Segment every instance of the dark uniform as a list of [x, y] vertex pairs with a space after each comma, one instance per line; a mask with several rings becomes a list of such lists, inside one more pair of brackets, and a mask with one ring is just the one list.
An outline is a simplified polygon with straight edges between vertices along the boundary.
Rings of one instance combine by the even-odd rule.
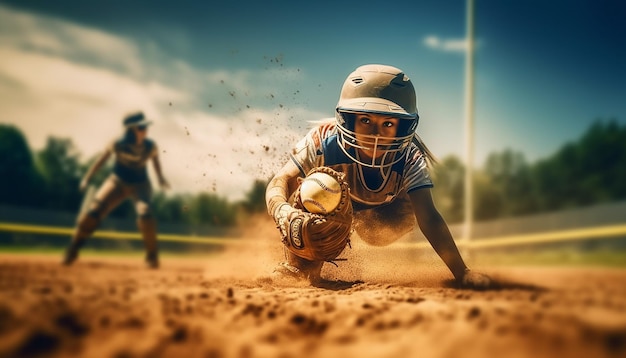
[[124, 136], [124, 138], [113, 142], [107, 147], [105, 155], [113, 155], [115, 159], [113, 171], [98, 190], [93, 201], [90, 203], [87, 211], [79, 215], [76, 229], [72, 237], [72, 242], [65, 255], [64, 263], [68, 265], [74, 262], [78, 256], [78, 252], [86, 240], [96, 229], [104, 218], [125, 199], [129, 198], [133, 200], [137, 218], [137, 225], [142, 234], [146, 252], [146, 261], [149, 266], [154, 268], [158, 267], [158, 250], [157, 243], [156, 222], [151, 209], [151, 203], [152, 189], [147, 170], [147, 163], [159, 154], [155, 142], [146, 138], [140, 143], [136, 143], [133, 137]]

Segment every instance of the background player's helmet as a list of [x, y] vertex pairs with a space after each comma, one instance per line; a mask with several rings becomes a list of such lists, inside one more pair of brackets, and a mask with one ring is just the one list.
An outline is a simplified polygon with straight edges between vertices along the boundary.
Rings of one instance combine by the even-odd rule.
[[151, 121], [147, 120], [143, 112], [139, 111], [137, 112], [128, 113], [123, 119], [123, 124], [125, 128], [129, 128], [135, 126], [144, 126], [148, 125], [152, 123]]
[[[347, 77], [342, 88], [339, 101], [336, 108], [336, 116], [340, 148], [354, 161], [362, 165], [370, 167], [386, 167], [394, 164], [401, 160], [406, 149], [414, 138], [419, 118], [417, 108], [417, 100], [415, 90], [411, 81], [400, 69], [386, 65], [370, 64], [359, 67]], [[367, 135], [365, 141], [356, 142], [355, 119], [357, 113], [372, 113], [392, 116], [400, 119], [398, 130], [395, 137], [387, 138], [374, 135]], [[381, 160], [372, 159], [365, 162], [358, 157], [358, 148], [365, 149], [376, 153], [385, 152]], [[385, 145], [378, 144], [381, 139], [387, 140]]]

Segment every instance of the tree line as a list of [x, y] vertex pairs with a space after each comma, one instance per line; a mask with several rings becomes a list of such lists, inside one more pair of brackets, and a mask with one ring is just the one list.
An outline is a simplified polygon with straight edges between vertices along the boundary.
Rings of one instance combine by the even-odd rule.
[[[475, 200], [474, 217], [479, 221], [559, 210], [626, 198], [626, 127], [614, 119], [597, 119], [578, 140], [563, 144], [554, 154], [530, 164], [521, 152], [510, 149], [490, 154], [483, 168], [474, 169], [473, 191]], [[20, 129], [13, 126], [0, 124], [0, 204], [33, 207], [62, 211], [77, 211], [82, 199], [78, 186], [83, 175], [96, 158], [81, 162], [79, 153], [70, 139], [49, 137], [43, 149], [33, 152]], [[267, 180], [256, 179], [242, 201], [232, 202], [215, 193], [203, 192], [195, 194], [166, 194], [159, 192], [153, 197], [154, 211], [159, 221], [193, 224], [211, 224], [217, 226], [232, 226], [248, 215], [265, 211], [264, 194]], [[437, 206], [448, 222], [453, 223], [463, 221], [465, 167], [457, 156], [449, 156], [442, 159], [432, 170], [435, 184], [433, 194]], [[131, 202], [127, 201], [110, 214], [115, 218], [135, 218]], [[94, 178], [94, 183], [101, 183], [108, 174], [109, 170], [100, 170]]]
[[[554, 154], [530, 164], [521, 152], [509, 149], [489, 155], [483, 167], [475, 170], [473, 183], [474, 197], [474, 218], [479, 221], [567, 209], [606, 202], [626, 199], [626, 125], [620, 125], [617, 119], [596, 119], [579, 139], [563, 144]], [[451, 156], [443, 159], [435, 168], [433, 172], [435, 185], [433, 195], [438, 207], [446, 219], [451, 223], [463, 221], [465, 167], [457, 157]]]
[[[95, 161], [97, 156], [88, 159], [84, 162], [80, 160], [80, 153], [75, 147], [71, 139], [63, 138], [49, 137], [44, 148], [38, 151], [32, 151], [20, 129], [10, 125], [0, 124], [0, 204], [70, 212], [77, 212], [81, 204], [83, 196], [79, 189], [80, 180]], [[195, 194], [166, 194], [158, 191], [153, 197], [153, 207], [155, 215], [160, 222], [170, 222], [197, 225], [234, 226], [240, 218], [265, 210], [264, 193], [267, 181], [256, 180], [242, 201], [232, 202], [216, 193], [203, 192]], [[115, 209], [109, 216], [123, 219], [135, 219], [135, 214], [132, 202], [127, 200]], [[103, 168], [94, 175], [91, 182], [96, 185], [101, 184], [111, 171], [110, 163], [107, 168]]]

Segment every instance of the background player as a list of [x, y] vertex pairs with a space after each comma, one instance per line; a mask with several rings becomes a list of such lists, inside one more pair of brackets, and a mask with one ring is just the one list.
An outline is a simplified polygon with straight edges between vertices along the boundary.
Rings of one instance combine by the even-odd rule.
[[[353, 228], [362, 240], [369, 244], [380, 246], [389, 244], [413, 229], [417, 223], [432, 246], [450, 270], [460, 285], [473, 288], [487, 288], [491, 281], [487, 276], [469, 270], [461, 257], [446, 223], [434, 205], [431, 193], [432, 182], [428, 169], [429, 163], [434, 161], [432, 155], [415, 132], [419, 121], [416, 93], [412, 82], [401, 70], [391, 66], [374, 64], [359, 67], [346, 78], [335, 112], [335, 119], [321, 124], [310, 130], [306, 136], [299, 141], [291, 153], [291, 158], [271, 180], [266, 191], [266, 202], [269, 214], [273, 216], [284, 236], [295, 225], [288, 225], [295, 217], [304, 215], [301, 210], [294, 208], [293, 200], [288, 200], [298, 187], [298, 178], [306, 176], [311, 169], [318, 167], [328, 167], [345, 174], [354, 210]], [[314, 281], [319, 281], [323, 261], [309, 260], [294, 254], [294, 250], [286, 250], [287, 262], [278, 266], [277, 271]]]
[[133, 200], [137, 216], [137, 224], [142, 235], [146, 251], [146, 265], [151, 268], [158, 268], [159, 264], [157, 242], [156, 221], [152, 213], [151, 204], [152, 189], [147, 170], [147, 162], [151, 160], [161, 188], [166, 189], [170, 187], [163, 176], [155, 142], [147, 138], [147, 129], [151, 121], [146, 120], [142, 112], [128, 114], [123, 120], [125, 131], [122, 138], [114, 141], [109, 145], [101, 156], [89, 169], [80, 183], [80, 190], [84, 191], [93, 175], [104, 165], [112, 154], [115, 158], [113, 170], [97, 192], [86, 213], [80, 213], [77, 221], [77, 225], [70, 244], [65, 253], [63, 261], [64, 265], [71, 265], [78, 257], [79, 251], [85, 241], [95, 230], [103, 219], [116, 207], [129, 197]]

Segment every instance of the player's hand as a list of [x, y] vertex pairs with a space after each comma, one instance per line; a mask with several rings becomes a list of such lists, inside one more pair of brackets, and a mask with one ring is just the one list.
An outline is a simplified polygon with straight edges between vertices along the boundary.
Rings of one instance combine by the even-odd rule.
[[159, 185], [161, 189], [166, 190], [170, 189], [170, 184], [164, 178], [160, 178], [159, 181]]
[[88, 186], [89, 182], [86, 178], [82, 179], [79, 185], [79, 190], [81, 193], [85, 192]]
[[300, 215], [302, 211], [294, 208], [289, 203], [284, 203], [278, 207], [274, 213], [273, 218], [283, 237], [288, 236], [288, 232], [290, 229], [290, 220]]
[[305, 217], [309, 217], [313, 219], [324, 219], [321, 215], [316, 214], [312, 214], [296, 208], [286, 202], [280, 206], [276, 210], [274, 214], [274, 219], [283, 237], [287, 237], [290, 236], [290, 231], [292, 230], [291, 225], [292, 220], [299, 217], [301, 218]]
[[466, 270], [464, 275], [460, 281], [461, 287], [470, 289], [479, 290], [485, 290], [489, 289], [493, 287], [493, 283], [492, 279], [488, 276], [484, 274], [472, 271], [470, 269]]

